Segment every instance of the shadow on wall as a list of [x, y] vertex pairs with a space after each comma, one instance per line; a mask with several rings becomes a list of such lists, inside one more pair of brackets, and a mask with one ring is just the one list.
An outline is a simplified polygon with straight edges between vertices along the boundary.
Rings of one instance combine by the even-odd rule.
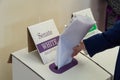
[[31, 18], [17, 21], [14, 23], [12, 23], [7, 25], [7, 24], [5, 25], [0, 27], [0, 29], [5, 30], [2, 32], [3, 36], [1, 36], [3, 40], [3, 42], [0, 41], [0, 43], [3, 43], [2, 47], [0, 44], [0, 80], [12, 80], [12, 68], [11, 64], [9, 64], [7, 63], [10, 53], [11, 53], [18, 50], [23, 48], [27, 46], [27, 26], [34, 24], [38, 22], [38, 17], [33, 17]]
[[[91, 0], [90, 4], [91, 8], [92, 11], [95, 19], [97, 23], [98, 27], [101, 31], [104, 31], [105, 29], [105, 21], [106, 7], [106, 0]], [[95, 8], [95, 6], [96, 6], [96, 7]]]

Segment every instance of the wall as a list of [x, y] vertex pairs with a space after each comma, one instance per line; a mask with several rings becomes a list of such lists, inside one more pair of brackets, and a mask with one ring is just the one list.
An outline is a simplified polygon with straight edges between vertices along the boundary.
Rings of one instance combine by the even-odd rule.
[[86, 8], [91, 7], [92, 10], [95, 18], [97, 21], [100, 30], [105, 30], [103, 29], [104, 23], [104, 16], [105, 10], [104, 12], [105, 7], [105, 3], [104, 0], [0, 0], [0, 80], [12, 80], [12, 65], [7, 63], [8, 58], [10, 53], [11, 53], [22, 48], [27, 47], [27, 34], [26, 30], [27, 26], [40, 22], [53, 18], [55, 21], [57, 27], [60, 32], [64, 29], [64, 25], [68, 23], [70, 19], [72, 12], [78, 11]]

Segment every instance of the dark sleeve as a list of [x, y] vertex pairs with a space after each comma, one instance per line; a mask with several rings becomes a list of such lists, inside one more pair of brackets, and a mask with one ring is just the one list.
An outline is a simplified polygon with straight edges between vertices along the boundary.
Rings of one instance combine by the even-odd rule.
[[112, 28], [107, 31], [100, 34], [95, 35], [87, 39], [83, 40], [84, 43], [87, 51], [88, 53], [91, 57], [95, 54], [104, 50], [115, 47], [115, 46], [119, 46], [120, 44], [120, 21], [119, 21], [115, 23], [116, 24], [112, 26], [114, 27]]

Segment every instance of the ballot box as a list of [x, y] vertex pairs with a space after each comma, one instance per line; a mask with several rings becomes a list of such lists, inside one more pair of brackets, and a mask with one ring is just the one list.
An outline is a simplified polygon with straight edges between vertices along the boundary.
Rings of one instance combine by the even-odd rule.
[[39, 56], [39, 53], [36, 51], [31, 52], [29, 53], [27, 48], [23, 48], [25, 49], [22, 49], [13, 53], [12, 54], [12, 70], [13, 80], [110, 80], [112, 79], [112, 75], [108, 72], [106, 71], [102, 68], [89, 58], [86, 56], [82, 54], [78, 54], [75, 58], [78, 62], [79, 63], [75, 66], [64, 72], [60, 74], [55, 73], [53, 72], [49, 69], [49, 65], [55, 61], [45, 64], [43, 64]]
[[103, 67], [113, 75], [114, 75], [114, 73], [116, 62], [119, 49], [119, 47], [115, 47], [115, 48], [108, 49], [102, 52], [100, 52], [93, 56], [92, 59], [93, 60], [97, 63]]

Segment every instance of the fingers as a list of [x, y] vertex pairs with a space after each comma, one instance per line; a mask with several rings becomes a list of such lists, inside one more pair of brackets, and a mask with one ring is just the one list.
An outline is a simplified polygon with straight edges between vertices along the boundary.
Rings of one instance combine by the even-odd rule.
[[73, 52], [72, 57], [76, 56], [80, 51], [85, 49], [85, 47], [83, 41], [81, 41], [79, 45], [78, 45], [73, 48]]
[[72, 57], [76, 56], [78, 53], [79, 52], [74, 52], [72, 55]]
[[73, 52], [72, 57], [76, 56], [79, 52], [80, 50], [79, 45], [78, 45], [73, 48]]

